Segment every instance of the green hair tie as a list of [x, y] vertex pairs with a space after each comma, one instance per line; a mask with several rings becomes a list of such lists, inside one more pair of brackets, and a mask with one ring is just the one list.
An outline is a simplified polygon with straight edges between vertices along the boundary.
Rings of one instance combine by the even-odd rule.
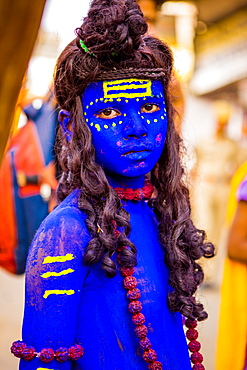
[[[90, 52], [88, 48], [85, 44], [83, 40], [79, 40], [81, 47], [86, 53], [88, 53], [93, 56], [96, 57], [96, 56], [95, 54]], [[112, 56], [116, 56], [120, 55], [118, 53], [114, 51], [113, 53], [112, 51]]]
[[91, 55], [96, 57], [96, 55], [95, 54], [90, 52], [88, 48], [83, 41], [84, 40], [79, 40], [81, 47], [83, 50]]

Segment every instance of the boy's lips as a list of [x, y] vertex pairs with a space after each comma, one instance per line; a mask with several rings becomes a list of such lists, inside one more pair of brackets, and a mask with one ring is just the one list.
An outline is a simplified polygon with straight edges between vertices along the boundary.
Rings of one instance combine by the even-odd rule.
[[122, 152], [121, 156], [126, 156], [128, 155], [142, 153], [142, 154], [146, 153], [147, 154], [151, 152], [153, 148], [153, 144], [151, 143], [144, 143], [146, 144], [136, 145], [129, 145], [122, 148], [121, 147], [121, 152]]

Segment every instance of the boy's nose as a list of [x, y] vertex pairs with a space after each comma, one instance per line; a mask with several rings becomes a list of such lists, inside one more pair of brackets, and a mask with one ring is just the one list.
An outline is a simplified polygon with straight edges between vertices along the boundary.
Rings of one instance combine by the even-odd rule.
[[143, 137], [147, 136], [148, 131], [147, 128], [147, 124], [141, 116], [137, 113], [138, 114], [131, 114], [131, 115], [127, 121], [124, 130], [124, 135], [127, 140], [130, 137], [136, 138]]

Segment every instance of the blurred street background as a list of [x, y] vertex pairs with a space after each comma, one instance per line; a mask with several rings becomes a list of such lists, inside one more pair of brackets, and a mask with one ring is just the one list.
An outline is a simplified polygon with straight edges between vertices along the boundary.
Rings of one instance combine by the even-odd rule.
[[[208, 320], [199, 324], [200, 337], [206, 370], [215, 370], [215, 362], [220, 300], [221, 296], [220, 292], [226, 248], [227, 233], [229, 226], [226, 222], [228, 199], [232, 178], [238, 167], [247, 160], [247, 0], [202, 0], [186, 1], [138, 0], [149, 23], [149, 32], [166, 42], [173, 48], [175, 70], [172, 92], [174, 105], [177, 111], [176, 125], [184, 140], [186, 151], [184, 161], [187, 171], [187, 181], [191, 192], [192, 214], [196, 226], [206, 231], [208, 239], [216, 245], [217, 254], [213, 261], [202, 262], [205, 270], [205, 281], [198, 293], [198, 297], [204, 304], [209, 316]], [[54, 194], [60, 169], [54, 168], [52, 145], [56, 130], [56, 119], [53, 115], [56, 104], [52, 96], [52, 76], [56, 59], [64, 47], [75, 37], [74, 31], [81, 23], [88, 10], [89, 0], [45, 0], [40, 8], [40, 20], [37, 20], [37, 36], [30, 50], [31, 54], [22, 77], [17, 62], [10, 79], [2, 82], [5, 87], [0, 93], [0, 101], [9, 104], [5, 97], [12, 88], [13, 80], [20, 80], [19, 86], [13, 86], [17, 91], [10, 124], [0, 113], [0, 179], [0, 370], [18, 370], [18, 360], [8, 352], [11, 342], [21, 338], [21, 326], [23, 313], [25, 252], [39, 223], [50, 212], [54, 205]], [[42, 128], [43, 120], [53, 119], [53, 129], [46, 143], [44, 137], [39, 137], [39, 144], [33, 139], [33, 147], [42, 147], [44, 163], [40, 160], [39, 152], [36, 156], [39, 163], [32, 172], [26, 163], [26, 157], [17, 160], [19, 167], [15, 168], [12, 159], [18, 152], [23, 153], [23, 149], [29, 142], [22, 130], [30, 119]], [[7, 31], [1, 26], [0, 31], [5, 36], [0, 55], [8, 52], [8, 47], [13, 42], [21, 42], [22, 34], [11, 36], [7, 41]], [[15, 12], [16, 22], [23, 22], [23, 26], [34, 22], [32, 17], [22, 19], [18, 11], [21, 0]], [[6, 231], [9, 237], [13, 235], [14, 242], [5, 243]], [[6, 12], [8, 4], [0, 5], [1, 16]], [[23, 240], [17, 254], [15, 247], [17, 239]], [[35, 8], [40, 1], [36, 0], [30, 4], [29, 11]], [[15, 186], [15, 190], [7, 191], [8, 186]], [[0, 63], [0, 69], [7, 66]], [[11, 52], [14, 58], [15, 50]]]

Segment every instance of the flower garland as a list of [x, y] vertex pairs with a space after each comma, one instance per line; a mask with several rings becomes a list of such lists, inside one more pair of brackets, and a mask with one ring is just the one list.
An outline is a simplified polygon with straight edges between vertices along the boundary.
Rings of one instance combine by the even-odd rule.
[[43, 348], [40, 352], [36, 352], [35, 348], [31, 346], [27, 346], [27, 344], [22, 341], [17, 341], [13, 342], [11, 348], [11, 352], [14, 356], [24, 360], [29, 361], [36, 357], [40, 359], [43, 363], [48, 363], [55, 359], [59, 362], [64, 362], [68, 360], [75, 361], [82, 357], [84, 353], [84, 349], [78, 344], [73, 345], [69, 348], [61, 347], [55, 351], [51, 348]]
[[145, 179], [144, 186], [145, 187], [135, 189], [129, 188], [125, 188], [118, 187], [114, 188], [120, 200], [133, 200], [138, 201], [144, 199], [150, 199], [154, 190], [154, 188], [151, 182], [147, 179]]
[[[156, 351], [152, 349], [152, 344], [147, 336], [148, 332], [148, 327], [144, 324], [146, 320], [145, 316], [142, 312], [142, 304], [139, 300], [141, 296], [141, 293], [137, 286], [138, 285], [137, 280], [133, 275], [135, 271], [134, 267], [130, 268], [121, 266], [120, 273], [124, 278], [123, 283], [124, 287], [127, 291], [127, 299], [131, 301], [128, 305], [128, 309], [132, 316], [132, 321], [135, 326], [134, 330], [135, 334], [138, 338], [140, 347], [143, 351], [143, 356], [144, 361], [148, 363], [148, 370], [162, 370], [163, 366], [161, 362], [157, 361], [157, 355]], [[194, 328], [198, 325], [196, 320], [185, 319], [185, 325], [188, 329], [186, 332], [186, 336], [189, 341], [188, 346], [189, 349], [192, 354], [190, 358], [193, 365], [192, 370], [205, 370], [205, 367], [202, 365], [203, 357], [199, 352], [201, 346], [200, 342], [196, 341], [198, 337], [198, 331]], [[119, 247], [117, 252], [121, 252], [122, 249], [127, 247]], [[115, 230], [115, 235], [118, 236], [119, 231]], [[121, 265], [120, 259], [118, 257], [118, 263]]]

